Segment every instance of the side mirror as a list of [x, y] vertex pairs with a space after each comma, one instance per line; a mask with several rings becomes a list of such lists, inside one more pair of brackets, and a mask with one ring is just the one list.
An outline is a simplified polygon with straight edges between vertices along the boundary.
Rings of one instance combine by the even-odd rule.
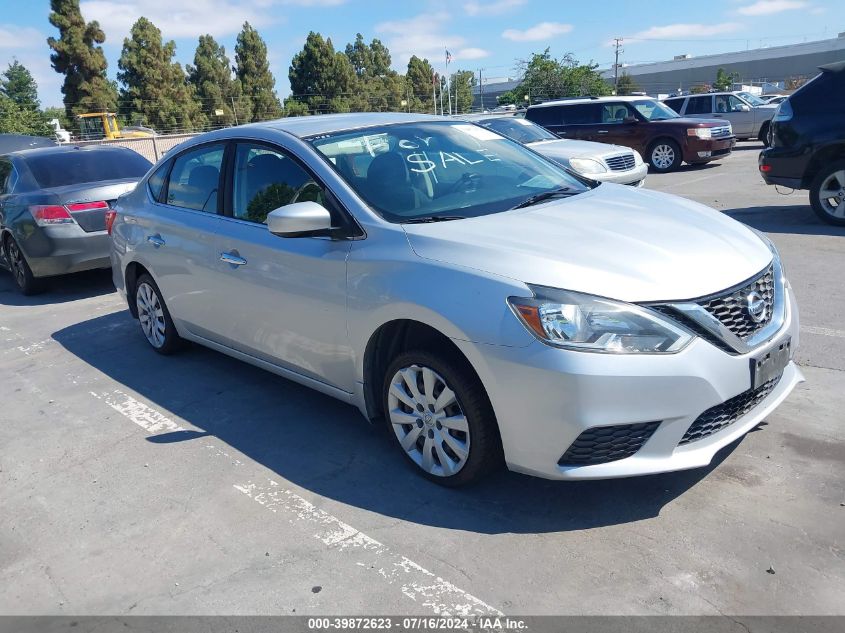
[[275, 209], [268, 214], [266, 221], [268, 229], [271, 233], [280, 237], [298, 237], [309, 236], [319, 233], [328, 234], [331, 229], [331, 217], [328, 210], [316, 202], [307, 201], [289, 204]]
[[746, 112], [750, 112], [751, 110], [750, 106], [749, 106], [745, 104], [740, 104], [736, 109], [737, 111]]
[[623, 119], [623, 123], [629, 124], [634, 123], [638, 123], [639, 119], [633, 116], [628, 116]]

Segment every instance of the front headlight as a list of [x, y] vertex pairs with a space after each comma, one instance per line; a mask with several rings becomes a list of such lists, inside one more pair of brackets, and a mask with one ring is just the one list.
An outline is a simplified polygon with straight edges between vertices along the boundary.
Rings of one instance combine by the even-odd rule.
[[607, 171], [604, 165], [600, 162], [596, 160], [588, 158], [571, 158], [569, 162], [573, 170], [585, 175], [589, 175], [603, 173]]
[[691, 128], [687, 130], [687, 135], [691, 137], [697, 137], [701, 139], [711, 139], [712, 135], [712, 132], [710, 128]]
[[663, 318], [657, 313], [638, 306], [584, 294], [539, 286], [528, 285], [534, 294], [532, 298], [510, 297], [508, 301], [513, 311], [530, 331], [545, 343], [567, 349], [606, 353], [674, 353], [684, 348], [694, 337], [691, 333]]

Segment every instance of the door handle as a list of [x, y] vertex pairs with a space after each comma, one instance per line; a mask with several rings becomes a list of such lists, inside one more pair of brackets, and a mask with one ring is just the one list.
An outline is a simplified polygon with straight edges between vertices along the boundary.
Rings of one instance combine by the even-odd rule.
[[221, 253], [220, 260], [226, 263], [236, 266], [241, 266], [247, 264], [247, 260], [233, 253]]
[[165, 240], [158, 234], [154, 235], [147, 236], [147, 241], [153, 244], [157, 248], [165, 245]]
[[607, 130], [599, 130], [598, 129], [597, 134], [607, 134], [610, 132]]
[[714, 118], [724, 118], [724, 115], [718, 114], [713, 114]]

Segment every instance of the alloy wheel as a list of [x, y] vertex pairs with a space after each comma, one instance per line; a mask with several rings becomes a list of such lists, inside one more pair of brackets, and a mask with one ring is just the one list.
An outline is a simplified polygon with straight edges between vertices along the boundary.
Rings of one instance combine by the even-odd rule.
[[675, 160], [675, 151], [669, 144], [659, 144], [653, 148], [651, 156], [651, 162], [653, 166], [660, 170], [665, 170], [671, 167]]
[[455, 393], [442, 376], [429, 367], [412, 365], [397, 371], [391, 380], [387, 397], [388, 413], [392, 428], [402, 447], [419, 467], [431, 475], [446, 477], [456, 474], [464, 467], [469, 456], [470, 446], [469, 424]]
[[838, 170], [828, 175], [822, 183], [819, 193], [819, 201], [821, 206], [825, 213], [835, 218], [841, 219], [845, 219], [845, 170]]
[[23, 288], [25, 284], [26, 273], [25, 264], [22, 253], [16, 243], [10, 239], [6, 246], [8, 246], [7, 250], [10, 269], [18, 286]]
[[163, 309], [157, 293], [154, 288], [147, 283], [141, 282], [136, 292], [136, 302], [139, 319], [142, 330], [149, 343], [155, 348], [161, 348], [165, 342], [166, 323]]

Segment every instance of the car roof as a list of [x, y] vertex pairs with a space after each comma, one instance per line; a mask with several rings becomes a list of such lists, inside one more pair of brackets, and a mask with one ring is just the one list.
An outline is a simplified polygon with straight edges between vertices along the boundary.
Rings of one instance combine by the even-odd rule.
[[845, 60], [841, 61], [835, 62], [819, 66], [819, 69], [825, 72], [832, 72], [836, 73], [845, 71]]
[[[449, 119], [441, 116], [404, 113], [341, 113], [336, 114], [290, 117], [242, 126], [240, 127], [262, 127], [285, 131], [300, 138], [305, 138], [348, 130], [394, 124], [419, 122], [448, 121]], [[241, 128], [228, 128], [234, 130]]]
[[68, 154], [76, 152], [97, 153], [103, 152], [122, 153], [135, 151], [125, 147], [114, 145], [105, 145], [95, 144], [83, 146], [71, 144], [60, 145], [27, 149], [8, 153], [11, 156], [19, 156], [25, 159], [39, 157], [47, 155], [57, 155]]
[[558, 100], [554, 100], [532, 105], [528, 109], [574, 104], [595, 103], [644, 100], [657, 100], [649, 96], [638, 96], [627, 95], [623, 96], [592, 97], [574, 98], [567, 98]]

